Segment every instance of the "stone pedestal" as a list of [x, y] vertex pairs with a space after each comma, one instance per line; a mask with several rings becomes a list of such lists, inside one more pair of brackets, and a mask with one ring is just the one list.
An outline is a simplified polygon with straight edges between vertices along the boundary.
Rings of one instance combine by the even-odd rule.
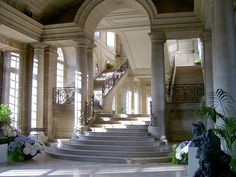
[[0, 136], [0, 163], [3, 163], [8, 161], [8, 155], [7, 157], [8, 153], [8, 144], [6, 142], [7, 139], [5, 138], [1, 138]]
[[188, 177], [193, 177], [193, 176], [195, 172], [199, 167], [199, 160], [195, 157], [197, 152], [197, 149], [199, 148], [195, 147], [189, 147], [188, 160]]

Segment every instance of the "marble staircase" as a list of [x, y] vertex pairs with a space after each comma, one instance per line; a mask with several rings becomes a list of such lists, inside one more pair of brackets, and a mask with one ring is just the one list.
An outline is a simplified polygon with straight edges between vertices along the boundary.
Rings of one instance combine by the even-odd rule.
[[90, 130], [79, 136], [71, 138], [70, 140], [65, 140], [60, 143], [53, 143], [46, 148], [46, 154], [50, 156], [55, 158], [82, 161], [100, 162], [119, 163], [160, 163], [169, 162], [171, 159], [172, 145], [160, 145], [159, 141], [155, 140], [147, 131], [150, 118], [146, 115], [130, 115], [127, 117], [122, 117], [119, 115], [109, 114], [105, 114], [101, 113], [99, 117], [95, 120]]

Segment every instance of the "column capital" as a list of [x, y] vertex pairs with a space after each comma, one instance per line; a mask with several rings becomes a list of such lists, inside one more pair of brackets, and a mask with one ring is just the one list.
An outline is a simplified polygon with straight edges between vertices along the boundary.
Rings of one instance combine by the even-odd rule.
[[93, 51], [93, 48], [97, 47], [94, 43], [90, 43], [88, 46], [87, 50], [91, 52]]
[[205, 42], [210, 40], [211, 42], [212, 38], [212, 32], [210, 30], [206, 30], [208, 31], [204, 31], [200, 36], [200, 39], [202, 43], [206, 43]]
[[35, 49], [43, 49], [48, 46], [48, 44], [40, 42], [33, 42], [35, 43], [31, 43], [31, 46]]
[[164, 43], [166, 39], [165, 36], [164, 32], [153, 32], [149, 33], [149, 35], [151, 39], [152, 42], [155, 42]]
[[91, 42], [88, 38], [84, 37], [80, 37], [82, 38], [78, 38], [74, 40], [78, 47], [84, 47], [88, 48], [91, 43]]

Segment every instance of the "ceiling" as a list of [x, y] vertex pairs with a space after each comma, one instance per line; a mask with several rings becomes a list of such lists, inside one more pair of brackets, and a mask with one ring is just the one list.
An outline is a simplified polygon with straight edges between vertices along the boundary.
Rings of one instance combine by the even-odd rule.
[[[125, 8], [114, 11], [103, 18], [98, 25], [97, 28], [98, 31], [113, 31], [117, 33], [120, 37], [126, 53], [130, 61], [131, 66], [133, 70], [145, 69], [150, 70], [151, 66], [151, 42], [148, 34], [150, 31], [149, 19], [147, 13], [143, 11], [138, 10], [134, 8]], [[85, 0], [1, 0], [16, 9], [29, 16], [33, 19], [44, 25], [63, 23], [69, 22], [73, 22], [76, 14], [78, 10], [81, 5]], [[194, 0], [153, 0], [153, 2], [156, 6], [159, 13], [180, 12], [187, 11], [193, 11], [194, 4]], [[10, 29], [4, 29], [8, 27], [0, 25], [0, 33], [5, 36], [8, 36], [18, 41], [25, 42], [32, 42], [27, 37], [17, 32]], [[0, 48], [4, 47], [5, 49], [5, 44], [2, 44]], [[9, 32], [11, 34], [4, 34]]]
[[[78, 10], [81, 5], [85, 0], [0, 0], [8, 4], [14, 8], [31, 17], [35, 20], [45, 25], [69, 22], [73, 22], [75, 16]], [[157, 8], [158, 13], [183, 12], [193, 11], [194, 7], [194, 0], [152, 0], [155, 5]]]

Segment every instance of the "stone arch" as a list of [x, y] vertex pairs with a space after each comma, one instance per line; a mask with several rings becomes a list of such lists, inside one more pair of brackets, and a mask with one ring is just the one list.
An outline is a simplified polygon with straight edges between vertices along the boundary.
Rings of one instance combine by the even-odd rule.
[[74, 21], [76, 23], [81, 27], [84, 32], [85, 36], [86, 36], [92, 40], [93, 38], [93, 34], [97, 26], [104, 16], [105, 16], [115, 10], [121, 9], [124, 8], [135, 8], [146, 13], [149, 18], [150, 24], [151, 27], [152, 25], [154, 20], [157, 15], [157, 11], [155, 6], [152, 1], [153, 0], [86, 0], [82, 5], [76, 15]]

